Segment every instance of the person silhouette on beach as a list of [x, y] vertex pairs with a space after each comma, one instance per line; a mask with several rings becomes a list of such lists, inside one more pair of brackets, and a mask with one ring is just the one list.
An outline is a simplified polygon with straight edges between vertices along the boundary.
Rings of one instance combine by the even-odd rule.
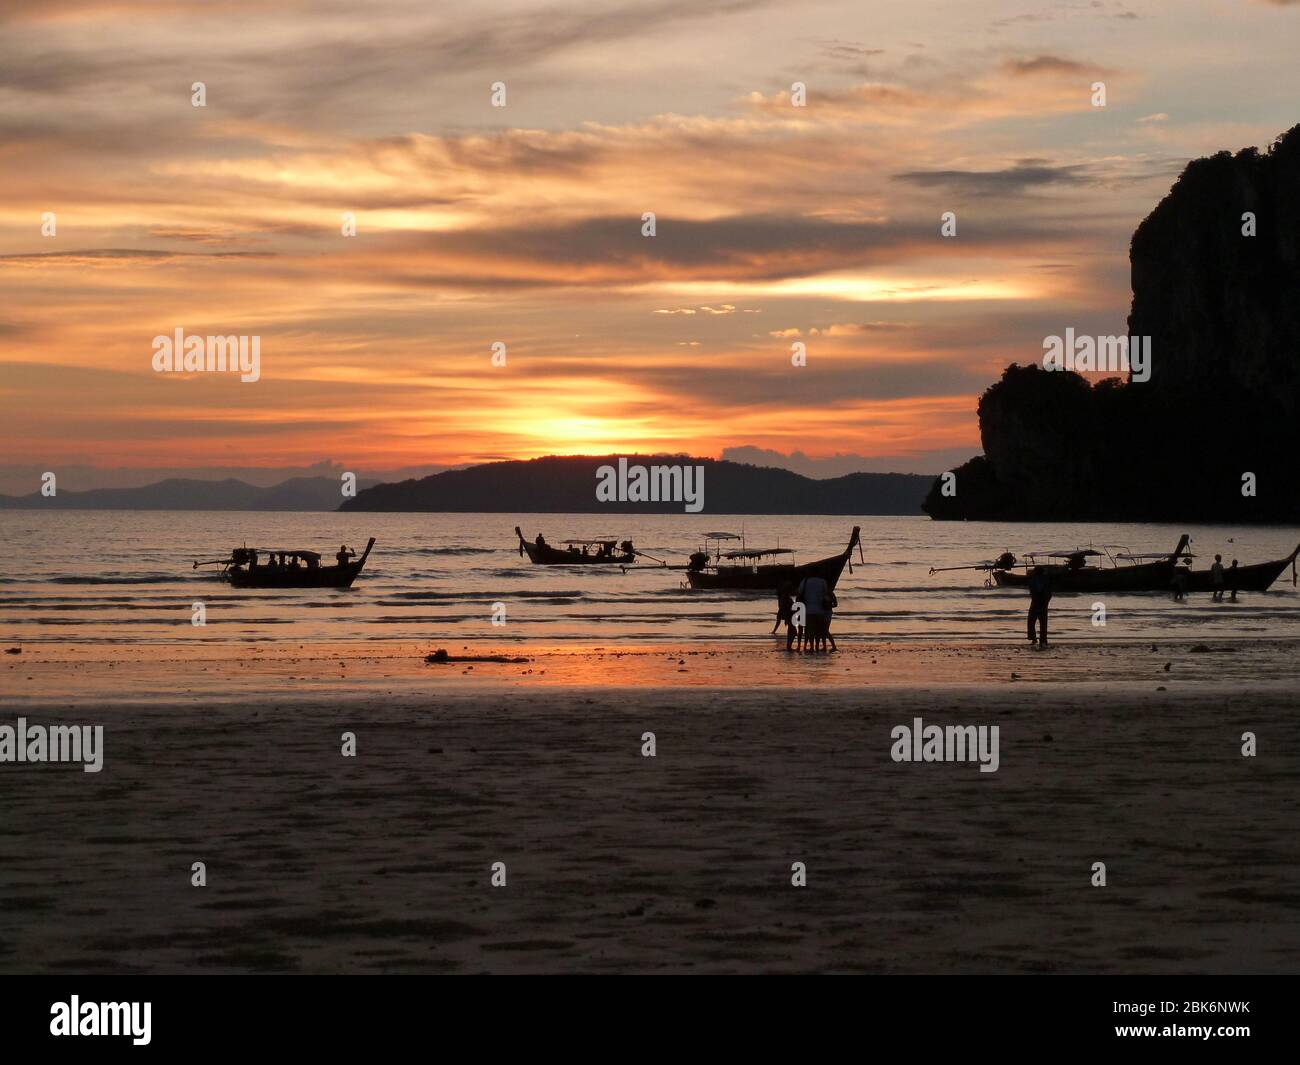
[[788, 582], [784, 582], [777, 588], [777, 596], [778, 602], [776, 620], [771, 631], [774, 635], [782, 623], [791, 624], [793, 615], [793, 596]]
[[777, 617], [772, 631], [773, 635], [783, 622], [786, 626], [786, 646], [787, 652], [793, 650], [797, 636], [801, 648], [803, 635], [801, 628], [797, 628], [794, 623], [794, 589], [790, 582], [782, 582], [778, 590], [778, 600]]
[[[1028, 638], [1032, 645], [1044, 650], [1048, 645], [1048, 606], [1052, 596], [1050, 576], [1044, 567], [1034, 567], [1030, 573], [1028, 583], [1030, 594], [1030, 605], [1028, 615]], [[1038, 627], [1037, 639], [1035, 630], [1036, 622]]]
[[1230, 591], [1230, 600], [1236, 603], [1237, 599], [1238, 588], [1239, 564], [1237, 559], [1233, 559], [1230, 567], [1226, 575], [1226, 582], [1227, 586]]
[[827, 612], [830, 607], [830, 589], [826, 580], [819, 576], [814, 575], [803, 578], [798, 588], [796, 598], [805, 606], [805, 627], [804, 650], [815, 653], [825, 648], [825, 639]]
[[1212, 601], [1221, 602], [1223, 598], [1225, 574], [1221, 554], [1215, 554], [1215, 561], [1210, 569], [1211, 583], [1213, 591]]
[[1187, 558], [1184, 565], [1175, 569], [1172, 580], [1175, 601], [1185, 601], [1190, 581], [1190, 571], [1191, 559]]

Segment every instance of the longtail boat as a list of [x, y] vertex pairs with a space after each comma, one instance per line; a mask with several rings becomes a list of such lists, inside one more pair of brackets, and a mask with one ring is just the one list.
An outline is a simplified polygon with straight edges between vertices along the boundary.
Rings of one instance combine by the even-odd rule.
[[[1006, 588], [1027, 588], [1031, 571], [1038, 568], [1047, 572], [1052, 591], [1097, 593], [1116, 592], [1160, 592], [1172, 590], [1175, 569], [1180, 559], [1191, 556], [1185, 552], [1191, 537], [1184, 533], [1174, 551], [1167, 553], [1137, 554], [1109, 549], [1080, 548], [1072, 550], [1027, 553], [1022, 561], [1009, 551], [995, 559], [963, 566], [932, 568], [931, 573], [962, 569], [984, 570], [989, 576], [987, 583]], [[1108, 559], [1110, 565], [1092, 564], [1092, 560]]]
[[339, 561], [333, 566], [322, 566], [320, 553], [302, 549], [260, 552], [254, 548], [243, 547], [233, 549], [229, 558], [194, 562], [193, 567], [216, 565], [222, 566], [220, 576], [237, 588], [283, 588], [287, 589], [328, 588], [348, 588], [361, 572], [376, 540], [371, 536], [363, 553], [356, 560]]
[[[1227, 591], [1266, 591], [1288, 566], [1292, 566], [1292, 582], [1296, 584], [1296, 560], [1300, 553], [1300, 544], [1287, 558], [1239, 567], [1235, 571], [1224, 566], [1224, 583], [1220, 587]], [[1191, 570], [1185, 574], [1187, 591], [1216, 591], [1210, 570]]]
[[613, 539], [574, 539], [562, 541], [563, 547], [550, 545], [540, 533], [535, 541], [530, 542], [523, 537], [520, 527], [516, 526], [520, 557], [526, 555], [534, 565], [632, 565], [636, 564], [638, 553], [629, 539], [619, 543]]
[[[833, 590], [847, 563], [851, 569], [851, 551], [857, 546], [861, 557], [860, 526], [854, 526], [846, 548], [838, 554], [797, 566], [792, 558], [788, 561], [776, 561], [787, 555], [793, 555], [792, 549], [779, 547], [754, 549], [743, 546], [743, 537], [732, 533], [707, 533], [704, 549], [691, 554], [686, 576], [692, 589], [715, 589], [775, 591], [787, 582], [795, 586], [806, 577], [820, 576]], [[742, 548], [723, 551], [722, 544], [734, 540], [741, 540]]]

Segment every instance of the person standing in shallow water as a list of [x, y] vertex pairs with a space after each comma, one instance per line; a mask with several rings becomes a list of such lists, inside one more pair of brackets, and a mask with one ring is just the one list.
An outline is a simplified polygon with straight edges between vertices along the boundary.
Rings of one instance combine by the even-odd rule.
[[[1030, 605], [1028, 615], [1028, 640], [1040, 649], [1048, 647], [1048, 605], [1052, 596], [1050, 577], [1044, 567], [1034, 567], [1029, 576]], [[1036, 622], [1038, 627], [1037, 638], [1035, 630]]]
[[1230, 593], [1230, 598], [1232, 602], [1237, 602], [1238, 584], [1238, 568], [1239, 564], [1237, 559], [1233, 559], [1226, 575], [1226, 583]]
[[825, 649], [827, 612], [830, 606], [830, 589], [826, 580], [819, 576], [813, 575], [804, 578], [800, 583], [795, 596], [804, 604], [805, 613], [804, 651], [818, 652]]
[[1221, 554], [1216, 554], [1214, 562], [1210, 569], [1211, 583], [1213, 591], [1212, 602], [1222, 602], [1224, 586], [1224, 568], [1222, 564], [1222, 558]]
[[782, 583], [778, 590], [778, 602], [777, 619], [772, 631], [774, 635], [783, 621], [786, 626], [786, 651], [793, 651], [797, 635], [801, 648], [803, 635], [802, 630], [796, 628], [794, 621], [794, 590], [789, 581]]

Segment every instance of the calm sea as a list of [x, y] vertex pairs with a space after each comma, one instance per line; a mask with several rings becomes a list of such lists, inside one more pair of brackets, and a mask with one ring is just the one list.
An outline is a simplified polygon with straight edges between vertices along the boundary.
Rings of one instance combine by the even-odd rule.
[[[480, 640], [542, 643], [768, 639], [775, 604], [766, 596], [690, 591], [678, 570], [536, 567], [519, 557], [512, 527], [518, 522], [531, 539], [541, 530], [552, 544], [569, 537], [632, 538], [640, 550], [682, 564], [707, 530], [744, 531], [749, 547], [793, 546], [796, 561], [809, 561], [841, 550], [855, 521], [862, 524], [865, 559], [840, 579], [835, 631], [849, 637], [901, 639], [1005, 639], [1022, 634], [1025, 596], [984, 586], [981, 572], [929, 573], [929, 567], [975, 562], [1007, 550], [1066, 549], [1093, 544], [1118, 545], [1134, 551], [1171, 550], [1182, 530], [1192, 534], [1199, 569], [1218, 551], [1245, 564], [1285, 557], [1300, 538], [1293, 529], [1135, 525], [937, 523], [918, 518], [525, 515], [0, 511], [0, 636], [7, 644], [52, 642], [176, 644], [219, 641]], [[1160, 594], [1109, 596], [1105, 628], [1091, 625], [1093, 596], [1058, 595], [1053, 603], [1053, 627], [1059, 634], [1098, 639], [1300, 636], [1300, 599], [1289, 569], [1268, 594], [1243, 594], [1239, 603], [1213, 604], [1207, 594], [1179, 604]], [[193, 559], [221, 557], [233, 546], [318, 550], [329, 562], [342, 541], [360, 550], [371, 534], [378, 540], [364, 573], [350, 590], [238, 592], [191, 564]], [[191, 625], [191, 606], [206, 603], [207, 626]], [[506, 626], [492, 625], [493, 603], [506, 604]]]

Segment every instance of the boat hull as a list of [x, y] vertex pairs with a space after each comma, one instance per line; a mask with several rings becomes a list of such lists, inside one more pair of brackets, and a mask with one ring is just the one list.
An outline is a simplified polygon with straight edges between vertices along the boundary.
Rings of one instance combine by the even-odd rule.
[[[1084, 566], [1076, 569], [1062, 564], [1047, 564], [1039, 567], [1049, 575], [1052, 592], [1106, 593], [1111, 592], [1164, 592], [1172, 590], [1175, 569], [1190, 540], [1189, 535], [1184, 534], [1171, 554], [1155, 561], [1107, 568]], [[1012, 570], [994, 569], [993, 578], [998, 587], [1027, 588], [1031, 579], [1030, 571], [1018, 572]]]
[[819, 576], [826, 580], [830, 588], [834, 588], [847, 561], [839, 556], [800, 566], [788, 565], [775, 565], [751, 567], [724, 567], [720, 570], [688, 572], [687, 576], [691, 587], [695, 589], [710, 589], [772, 591], [779, 589], [784, 582], [795, 584], [810, 576]]
[[554, 547], [548, 544], [541, 545], [525, 540], [519, 527], [515, 528], [519, 542], [520, 555], [526, 555], [531, 563], [538, 565], [625, 565], [636, 565], [636, 556], [618, 551], [605, 557], [594, 554], [584, 554]]
[[[1171, 559], [1158, 562], [1108, 569], [1089, 567], [1073, 570], [1063, 566], [1045, 566], [1053, 592], [1162, 592], [1172, 590], [1175, 562]], [[1027, 588], [1030, 578], [1030, 574], [997, 570], [992, 574], [998, 587]]]
[[324, 588], [349, 588], [361, 570], [357, 563], [350, 563], [345, 567], [323, 567], [316, 570], [299, 569], [263, 573], [268, 567], [260, 567], [251, 571], [233, 568], [226, 573], [226, 578], [233, 587], [242, 588], [299, 589]]
[[[1239, 566], [1235, 574], [1229, 576], [1231, 571], [1225, 567], [1224, 582], [1220, 587], [1226, 591], [1266, 591], [1293, 561], [1292, 557], [1248, 566]], [[1187, 574], [1187, 591], [1204, 592], [1217, 590], [1209, 570], [1199, 571], [1194, 570]]]
[[802, 565], [723, 566], [710, 569], [687, 571], [687, 577], [692, 589], [708, 589], [755, 591], [776, 591], [787, 582], [795, 586], [806, 577], [819, 576], [826, 580], [830, 589], [834, 589], [849, 559], [852, 549], [858, 543], [859, 529], [855, 527], [848, 546], [842, 553]]
[[295, 569], [273, 569], [267, 566], [260, 566], [250, 570], [240, 566], [227, 568], [222, 577], [234, 587], [244, 589], [291, 589], [349, 588], [362, 570], [375, 541], [371, 538], [363, 554], [355, 561], [340, 565], [310, 569], [306, 567]]
[[547, 545], [541, 547], [525, 541], [522, 548], [532, 564], [544, 565], [632, 565], [636, 563], [636, 558], [619, 553], [606, 557], [576, 555], [567, 551], [551, 547]]

